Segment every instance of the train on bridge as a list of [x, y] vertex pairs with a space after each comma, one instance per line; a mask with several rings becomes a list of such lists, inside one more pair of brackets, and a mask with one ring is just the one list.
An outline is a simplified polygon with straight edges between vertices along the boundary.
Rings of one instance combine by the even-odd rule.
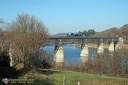
[[68, 34], [67, 32], [67, 37], [76, 36], [83, 36], [82, 32], [74, 33], [73, 32], [69, 32]]

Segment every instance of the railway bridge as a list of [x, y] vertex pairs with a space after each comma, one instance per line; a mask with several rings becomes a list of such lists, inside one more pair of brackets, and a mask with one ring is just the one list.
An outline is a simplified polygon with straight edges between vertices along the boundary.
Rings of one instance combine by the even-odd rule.
[[97, 48], [97, 53], [99, 54], [103, 54], [104, 52], [104, 48], [107, 48], [110, 53], [112, 53], [116, 50], [120, 49], [122, 46], [123, 42], [123, 38], [119, 37], [64, 37], [50, 36], [50, 37], [47, 44], [45, 45], [55, 45], [54, 52], [54, 62], [58, 65], [62, 65], [64, 62], [64, 52], [63, 45], [66, 44], [76, 44], [80, 45], [81, 49], [81, 51], [80, 56], [86, 58], [83, 60], [88, 61], [89, 49], [87, 48]]

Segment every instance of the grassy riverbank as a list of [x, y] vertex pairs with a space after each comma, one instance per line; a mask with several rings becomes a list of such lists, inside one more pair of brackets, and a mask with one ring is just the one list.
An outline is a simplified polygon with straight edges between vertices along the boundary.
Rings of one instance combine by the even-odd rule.
[[65, 75], [66, 81], [66, 85], [77, 85], [78, 82], [80, 82], [80, 85], [128, 85], [128, 79], [126, 78], [113, 77], [101, 75], [92, 74], [84, 73], [75, 72], [65, 71], [61, 71], [47, 70], [43, 70], [39, 73], [35, 73], [29, 72], [23, 76], [19, 77], [22, 78], [27, 78], [25, 77], [34, 78], [35, 80], [33, 85], [62, 85], [63, 83], [63, 79]]
[[78, 82], [80, 82], [80, 85], [128, 85], [128, 79], [124, 78], [120, 78], [112, 77], [101, 75], [89, 74], [85, 73], [71, 72], [61, 71], [63, 72], [56, 72], [49, 75], [47, 76], [52, 79], [53, 79], [53, 80], [55, 84], [56, 85], [61, 85], [63, 81], [63, 78], [65, 75], [66, 79], [66, 85], [77, 85]]
[[[63, 84], [63, 80], [65, 76], [66, 84], [67, 85], [79, 85], [76, 83], [80, 82], [80, 85], [128, 85], [128, 78], [112, 77], [103, 75], [99, 75], [86, 73], [74, 72], [70, 71], [66, 71], [50, 70], [49, 69], [43, 70], [41, 69], [36, 72], [31, 71], [27, 72], [20, 73], [20, 75], [18, 72], [19, 75], [14, 76], [15, 73], [12, 73], [12, 72], [8, 70], [11, 73], [6, 72], [11, 75], [8, 76], [6, 73], [5, 77], [6, 76], [5, 78], [9, 78], [24, 79], [34, 79], [34, 83], [30, 84], [20, 84], [23, 85], [61, 85]], [[4, 83], [2, 82], [0, 82], [0, 85], [4, 85]], [[15, 84], [10, 84], [13, 85]], [[4, 77], [4, 74], [3, 75]]]

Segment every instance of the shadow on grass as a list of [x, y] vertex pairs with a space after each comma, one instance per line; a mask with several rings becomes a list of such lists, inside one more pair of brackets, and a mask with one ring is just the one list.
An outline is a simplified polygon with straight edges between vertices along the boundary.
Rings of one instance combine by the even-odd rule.
[[[4, 78], [11, 79], [34, 79], [34, 82], [32, 83], [18, 84], [20, 83], [17, 84], [16, 82], [16, 85], [54, 85], [53, 80], [48, 78], [46, 75], [37, 71], [38, 72], [29, 71], [31, 72], [22, 70], [18, 71], [14, 68], [10, 67], [0, 67], [0, 85], [6, 85], [3, 81], [2, 83], [2, 79]], [[47, 72], [49, 73], [53, 73], [53, 71], [49, 71], [51, 72]], [[13, 85], [15, 84], [10, 84], [10, 82], [8, 85]]]
[[3, 78], [9, 78], [7, 79], [13, 78], [13, 79], [18, 77], [20, 75], [20, 71], [18, 71], [14, 68], [10, 67], [0, 67], [0, 85], [2, 84], [3, 85], [4, 83], [2, 81]]
[[5, 78], [17, 78], [20, 73], [20, 71], [18, 71], [14, 68], [10, 67], [0, 67], [0, 77]]

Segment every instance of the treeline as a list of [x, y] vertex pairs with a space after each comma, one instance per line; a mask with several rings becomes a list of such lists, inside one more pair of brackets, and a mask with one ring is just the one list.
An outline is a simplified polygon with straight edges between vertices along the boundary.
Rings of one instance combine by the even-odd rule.
[[119, 28], [115, 27], [110, 28], [101, 32], [97, 32], [93, 29], [85, 30], [82, 32], [84, 36], [91, 37], [102, 37], [100, 36], [105, 37], [123, 37], [125, 43], [128, 43], [128, 24], [127, 24], [123, 25], [123, 26]]
[[104, 31], [100, 32], [95, 32], [97, 33], [93, 36], [95, 37], [101, 37], [99, 36], [106, 37], [123, 37], [124, 41], [124, 43], [128, 43], [128, 24], [123, 25], [122, 27], [118, 28], [116, 27], [110, 28]]
[[83, 36], [91, 37], [95, 35], [95, 30], [93, 29], [88, 29], [90, 30], [85, 30], [82, 32]]

